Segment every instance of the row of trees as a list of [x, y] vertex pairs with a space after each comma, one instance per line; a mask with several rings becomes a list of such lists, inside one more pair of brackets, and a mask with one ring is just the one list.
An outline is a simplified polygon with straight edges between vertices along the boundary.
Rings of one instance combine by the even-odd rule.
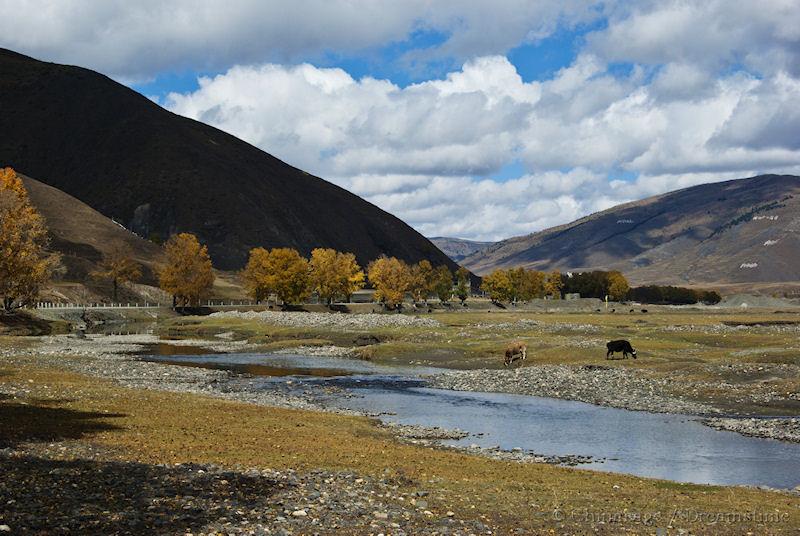
[[[291, 248], [251, 249], [249, 260], [241, 275], [250, 296], [258, 302], [275, 293], [283, 303], [300, 303], [314, 293], [327, 304], [341, 299], [347, 300], [368, 281], [375, 290], [375, 298], [388, 306], [397, 306], [409, 292], [415, 302], [425, 302], [432, 294], [447, 303], [454, 294], [462, 303], [470, 296], [470, 274], [463, 266], [454, 275], [445, 265], [434, 267], [427, 259], [412, 265], [393, 257], [382, 257], [371, 262], [364, 273], [353, 254], [326, 248], [315, 249], [308, 260]], [[32, 205], [21, 179], [11, 168], [0, 169], [0, 297], [2, 308], [7, 311], [33, 303], [40, 290], [61, 267], [60, 255], [48, 251], [49, 240], [44, 220]], [[499, 269], [483, 278], [482, 288], [494, 302], [513, 302], [548, 297], [558, 299], [565, 293], [578, 293], [584, 297], [608, 298], [618, 301], [627, 299], [648, 303], [688, 304], [700, 302], [713, 304], [720, 301], [719, 293], [671, 286], [646, 286], [631, 289], [625, 277], [618, 271], [595, 271], [570, 274], [546, 273], [521, 268]], [[157, 272], [160, 287], [173, 297], [173, 305], [183, 307], [197, 304], [213, 285], [214, 275], [208, 249], [193, 234], [181, 233], [171, 237], [164, 246], [166, 262]], [[141, 266], [134, 261], [131, 250], [119, 247], [107, 254], [91, 276], [111, 282], [115, 302], [120, 284], [138, 280], [142, 275]]]
[[563, 285], [563, 278], [561, 273], [557, 271], [547, 273], [518, 267], [506, 270], [498, 269], [483, 278], [481, 289], [488, 294], [491, 300], [496, 303], [507, 302], [528, 301], [532, 299], [550, 297], [554, 299], [560, 299]]
[[416, 264], [410, 265], [399, 259], [392, 257], [382, 257], [371, 262], [367, 269], [368, 279], [376, 291], [375, 298], [390, 307], [401, 303], [406, 293], [410, 293], [414, 302], [427, 302], [429, 296], [434, 295], [443, 303], [447, 303], [455, 295], [463, 304], [470, 295], [470, 286], [469, 273], [465, 268], [461, 267], [455, 272], [456, 282], [454, 289], [453, 273], [444, 265], [434, 268], [429, 261], [423, 260]]
[[717, 291], [700, 290], [682, 287], [650, 285], [632, 288], [628, 294], [628, 299], [643, 303], [680, 305], [683, 304], [694, 304], [700, 302], [709, 305], [717, 304], [721, 301], [721, 297]]
[[707, 304], [716, 304], [722, 299], [716, 291], [701, 290], [681, 287], [652, 285], [632, 288], [622, 273], [618, 271], [593, 271], [563, 274], [557, 271], [546, 273], [519, 267], [506, 270], [498, 269], [483, 278], [481, 288], [495, 302], [507, 302], [528, 301], [535, 298], [549, 298], [558, 299], [564, 295], [574, 293], [586, 298], [608, 299], [615, 301], [623, 301], [628, 300], [653, 304], [692, 304], [700, 302]]
[[[315, 293], [325, 303], [330, 304], [337, 300], [349, 301], [353, 293], [365, 286], [368, 281], [375, 289], [375, 299], [389, 306], [395, 306], [403, 301], [406, 294], [410, 293], [415, 302], [427, 301], [428, 297], [434, 293], [442, 302], [448, 302], [454, 293], [452, 272], [444, 265], [434, 268], [427, 259], [412, 265], [393, 257], [382, 257], [371, 262], [365, 273], [357, 262], [354, 254], [341, 252], [328, 248], [318, 248], [313, 250], [309, 259], [302, 257], [297, 250], [289, 248], [275, 248], [270, 250], [256, 248], [251, 250], [248, 262], [241, 275], [249, 295], [257, 302], [274, 293], [283, 303], [300, 303]], [[455, 292], [462, 301], [469, 296], [469, 272], [462, 268], [457, 273], [458, 283]]]
[[581, 297], [605, 299], [607, 295], [612, 301], [624, 301], [627, 297], [630, 287], [628, 281], [620, 271], [587, 271], [589, 272], [572, 273], [563, 275], [563, 293], [579, 293]]

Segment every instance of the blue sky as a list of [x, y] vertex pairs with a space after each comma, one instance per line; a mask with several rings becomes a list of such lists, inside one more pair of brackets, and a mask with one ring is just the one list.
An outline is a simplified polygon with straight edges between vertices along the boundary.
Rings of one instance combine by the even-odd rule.
[[763, 172], [800, 174], [800, 110], [800, 3], [783, 0], [733, 3], [721, 0], [602, 0], [389, 1], [309, 0], [230, 0], [224, 3], [183, 0], [110, 3], [84, 1], [0, 0], [5, 16], [0, 22], [0, 45], [43, 59], [79, 65], [98, 70], [150, 97], [169, 110], [214, 125], [298, 167], [344, 187], [406, 220], [424, 234], [494, 240], [561, 224], [615, 204], [699, 183], [751, 176]]
[[[300, 60], [322, 67], [339, 67], [356, 79], [367, 77], [386, 79], [401, 87], [433, 78], [440, 78], [459, 66], [453, 58], [447, 58], [439, 62], [416, 67], [403, 60], [408, 51], [424, 50], [438, 46], [447, 41], [448, 36], [444, 32], [431, 30], [425, 31], [419, 30], [408, 35], [406, 39], [356, 53], [339, 53], [330, 50], [323, 53], [312, 54]], [[571, 29], [560, 28], [553, 34], [534, 43], [525, 43], [508, 50], [506, 55], [524, 81], [545, 80], [561, 69], [570, 65], [575, 59], [584, 35], [588, 32], [602, 27], [605, 21], [601, 19], [593, 24], [584, 24]], [[198, 90], [198, 77], [218, 75], [225, 71], [208, 71], [184, 69], [157, 73], [152, 79], [129, 83], [130, 87], [146, 95], [153, 96], [163, 99], [171, 92], [183, 93]]]

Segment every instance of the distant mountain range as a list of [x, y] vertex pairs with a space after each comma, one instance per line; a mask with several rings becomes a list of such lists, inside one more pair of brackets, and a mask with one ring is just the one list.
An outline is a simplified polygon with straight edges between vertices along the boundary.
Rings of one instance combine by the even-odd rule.
[[523, 266], [541, 270], [577, 271], [595, 269], [619, 269], [634, 283], [745, 285], [781, 282], [800, 282], [800, 177], [787, 175], [764, 175], [750, 178], [700, 185], [617, 206], [567, 224], [524, 236], [504, 240], [470, 255], [461, 263], [478, 274], [486, 274], [499, 267]]
[[454, 261], [459, 262], [468, 256], [486, 248], [495, 242], [484, 242], [468, 240], [459, 238], [443, 237], [433, 237], [428, 239]]
[[0, 48], [0, 106], [3, 130], [0, 136], [0, 163], [63, 191], [143, 237], [163, 240], [177, 232], [194, 232], [207, 244], [216, 266], [223, 269], [241, 269], [252, 247], [292, 246], [307, 255], [314, 247], [330, 247], [355, 253], [362, 265], [383, 254], [414, 262], [423, 259], [455, 268], [455, 264], [436, 246], [399, 219], [343, 189], [289, 165], [259, 149], [211, 126], [170, 113], [141, 95], [92, 70], [40, 61]]

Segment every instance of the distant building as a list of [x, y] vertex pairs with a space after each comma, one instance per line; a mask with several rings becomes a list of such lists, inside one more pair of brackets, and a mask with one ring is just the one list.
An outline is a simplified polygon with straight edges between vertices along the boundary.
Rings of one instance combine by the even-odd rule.
[[351, 303], [370, 303], [374, 301], [375, 290], [371, 289], [363, 289], [355, 292], [351, 297]]

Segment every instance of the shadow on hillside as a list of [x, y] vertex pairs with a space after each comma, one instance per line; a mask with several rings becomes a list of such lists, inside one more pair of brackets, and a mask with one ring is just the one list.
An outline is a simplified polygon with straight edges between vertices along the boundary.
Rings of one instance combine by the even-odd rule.
[[277, 486], [276, 482], [266, 477], [229, 472], [215, 474], [199, 471], [197, 466], [160, 466], [129, 462], [111, 462], [88, 460], [61, 461], [29, 456], [13, 458], [0, 454], [0, 494], [3, 498], [0, 508], [0, 520], [19, 534], [179, 534], [199, 531], [208, 524], [225, 517], [225, 523], [243, 521], [252, 510], [264, 511], [268, 508], [270, 499]]
[[[49, 400], [47, 402], [41, 401], [26, 404], [7, 402], [0, 402], [0, 448], [11, 447], [23, 442], [49, 442], [70, 439], [78, 439], [92, 433], [121, 429], [117, 426], [100, 419], [119, 418], [125, 415], [93, 412], [86, 412], [47, 406], [65, 401]], [[11, 397], [4, 395], [6, 400]]]
[[67, 327], [65, 323], [49, 321], [37, 317], [26, 312], [17, 311], [11, 314], [0, 312], [0, 334], [6, 335], [25, 336], [35, 336], [48, 335], [65, 332]]

